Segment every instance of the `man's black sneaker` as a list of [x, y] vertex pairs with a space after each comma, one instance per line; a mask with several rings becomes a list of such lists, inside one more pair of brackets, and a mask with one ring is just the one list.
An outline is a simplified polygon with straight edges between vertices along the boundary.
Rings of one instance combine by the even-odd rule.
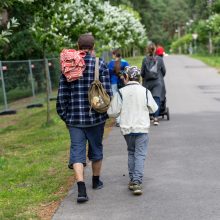
[[88, 196], [87, 195], [86, 190], [85, 183], [80, 181], [81, 182], [77, 182], [78, 188], [78, 193], [77, 202], [79, 203], [83, 203], [89, 200]]
[[78, 203], [83, 203], [89, 200], [88, 196], [86, 195], [78, 195], [77, 200]]
[[97, 189], [96, 190], [103, 188], [104, 185], [102, 181], [99, 180], [98, 182], [93, 182], [93, 189]]

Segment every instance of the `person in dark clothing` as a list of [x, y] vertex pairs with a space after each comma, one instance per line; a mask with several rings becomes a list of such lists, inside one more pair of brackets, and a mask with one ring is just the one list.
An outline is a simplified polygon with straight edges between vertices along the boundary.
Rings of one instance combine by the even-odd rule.
[[[65, 123], [69, 131], [71, 140], [69, 166], [67, 167], [74, 169], [76, 179], [78, 187], [78, 195], [77, 202], [81, 203], [88, 201], [88, 197], [84, 180], [84, 166], [86, 163], [86, 145], [88, 140], [89, 145], [88, 152], [88, 157], [92, 162], [92, 169], [93, 173], [92, 182], [93, 189], [101, 189], [103, 186], [103, 182], [99, 179], [100, 175], [103, 156], [103, 147], [102, 142], [105, 122], [108, 117], [107, 113], [99, 113], [90, 108], [88, 97], [88, 91], [92, 82], [94, 81], [96, 58], [92, 54], [94, 46], [94, 37], [90, 34], [84, 34], [79, 37], [78, 42], [78, 46], [79, 50], [83, 50], [87, 53], [84, 59], [86, 67], [83, 73], [83, 77], [71, 82], [67, 82], [65, 75], [61, 73], [59, 84], [57, 100], [57, 112], [60, 117]], [[99, 58], [99, 79], [109, 96], [112, 96], [109, 72], [107, 66], [103, 60]]]
[[[161, 103], [161, 109], [162, 107], [165, 111], [164, 105], [166, 101], [166, 89], [165, 82], [164, 82], [162, 91], [161, 100], [160, 99]], [[155, 53], [156, 55], [161, 57], [163, 58], [165, 54], [166, 54], [164, 49], [162, 45], [158, 44], [156, 48], [156, 52]]]
[[[164, 63], [163, 58], [155, 55], [156, 48], [155, 44], [151, 43], [149, 45], [147, 49], [147, 54], [145, 58], [143, 59], [142, 64], [141, 70], [142, 82], [143, 86], [147, 88], [147, 89], [151, 91], [152, 95], [158, 106], [160, 106], [160, 104], [163, 94], [164, 81], [164, 77], [166, 73], [166, 69]], [[158, 109], [153, 115], [153, 121], [154, 125], [159, 125], [159, 121], [158, 118], [160, 114], [160, 109]], [[149, 76], [152, 71], [153, 66], [157, 67], [156, 68], [155, 78], [150, 78]]]

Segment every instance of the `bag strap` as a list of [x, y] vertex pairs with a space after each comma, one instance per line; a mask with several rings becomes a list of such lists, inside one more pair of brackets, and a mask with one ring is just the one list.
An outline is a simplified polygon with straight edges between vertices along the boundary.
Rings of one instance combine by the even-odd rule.
[[148, 89], [146, 89], [146, 93], [147, 105], [148, 107]]
[[100, 58], [96, 57], [95, 68], [95, 79], [93, 80], [99, 80], [99, 59]]

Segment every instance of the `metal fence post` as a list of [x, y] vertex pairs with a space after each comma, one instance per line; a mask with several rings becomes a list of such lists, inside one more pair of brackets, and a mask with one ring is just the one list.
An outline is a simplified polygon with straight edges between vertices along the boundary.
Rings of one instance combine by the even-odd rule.
[[35, 90], [34, 81], [32, 69], [31, 60], [28, 60], [29, 66], [29, 70], [31, 81], [32, 92], [34, 99], [35, 97]]
[[46, 64], [48, 73], [49, 87], [49, 91], [51, 95], [52, 93], [52, 86], [50, 74], [49, 65], [48, 59], [46, 59], [47, 66]]
[[8, 110], [7, 98], [5, 88], [5, 84], [4, 80], [3, 69], [2, 63], [0, 60], [0, 71], [2, 84], [3, 96], [4, 98], [5, 110]]

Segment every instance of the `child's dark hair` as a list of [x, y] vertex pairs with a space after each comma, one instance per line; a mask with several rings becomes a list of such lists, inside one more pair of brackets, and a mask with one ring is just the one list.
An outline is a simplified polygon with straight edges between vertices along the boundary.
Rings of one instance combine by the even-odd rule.
[[119, 59], [115, 61], [115, 63], [114, 70], [116, 74], [120, 74], [119, 73], [121, 70], [121, 53], [119, 49], [116, 49], [112, 51], [112, 54], [116, 56], [118, 59], [119, 57]]
[[117, 58], [121, 58], [121, 51], [118, 49], [116, 49], [112, 51], [112, 54], [116, 56]]

